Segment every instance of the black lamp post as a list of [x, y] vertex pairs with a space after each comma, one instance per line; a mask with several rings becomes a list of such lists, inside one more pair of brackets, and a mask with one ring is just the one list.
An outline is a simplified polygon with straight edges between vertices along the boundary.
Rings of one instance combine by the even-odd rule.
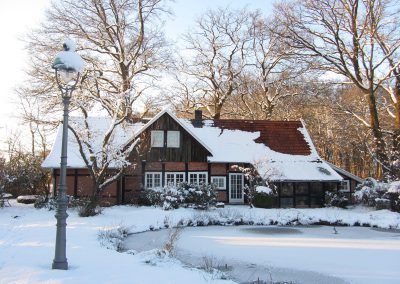
[[71, 95], [78, 82], [80, 73], [83, 69], [84, 63], [78, 54], [75, 53], [75, 43], [68, 39], [63, 46], [64, 50], [57, 55], [52, 66], [55, 71], [56, 81], [62, 95], [63, 103], [63, 121], [62, 144], [61, 152], [60, 175], [60, 181], [57, 192], [57, 210], [55, 216], [57, 220], [57, 228], [55, 250], [55, 255], [52, 266], [53, 269], [57, 269], [68, 270], [68, 264], [66, 256], [66, 220], [68, 216], [67, 211], [66, 213], [68, 203], [66, 179], [67, 161], [68, 127], [68, 111]]

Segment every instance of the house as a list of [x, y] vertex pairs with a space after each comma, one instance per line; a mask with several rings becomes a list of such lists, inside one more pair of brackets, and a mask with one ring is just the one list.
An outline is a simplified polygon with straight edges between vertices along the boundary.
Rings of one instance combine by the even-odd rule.
[[326, 161], [326, 163], [340, 175], [343, 179], [340, 186], [339, 191], [343, 194], [351, 201], [352, 201], [354, 192], [355, 192], [356, 188], [358, 185], [363, 183], [364, 179], [361, 178], [341, 168], [340, 168], [333, 164]]
[[[201, 111], [195, 111], [195, 118], [191, 120], [178, 118], [171, 111], [163, 110], [150, 120], [133, 123], [128, 127], [117, 130], [117, 145], [122, 145], [124, 140], [132, 136], [140, 137], [141, 141], [138, 151], [132, 158], [135, 162], [133, 166], [129, 167], [121, 179], [108, 187], [103, 197], [112, 203], [121, 203], [136, 202], [142, 188], [154, 188], [186, 181], [193, 184], [213, 183], [218, 187], [218, 200], [230, 204], [244, 204], [245, 198], [242, 190], [246, 182], [245, 176], [239, 167], [255, 167], [260, 175], [277, 186], [280, 207], [323, 207], [325, 191], [337, 191], [343, 178], [326, 162], [320, 158], [303, 123], [298, 121], [232, 120], [234, 119], [203, 120]], [[75, 139], [70, 131], [69, 137], [67, 182], [69, 195], [79, 196], [87, 194], [91, 187], [90, 177], [80, 156]], [[51, 169], [54, 187], [58, 182], [61, 147], [61, 132], [59, 130], [52, 151], [44, 162], [43, 167]], [[92, 121], [94, 132], [93, 136], [100, 135], [102, 126], [106, 130], [107, 124], [106, 119], [97, 118]]]

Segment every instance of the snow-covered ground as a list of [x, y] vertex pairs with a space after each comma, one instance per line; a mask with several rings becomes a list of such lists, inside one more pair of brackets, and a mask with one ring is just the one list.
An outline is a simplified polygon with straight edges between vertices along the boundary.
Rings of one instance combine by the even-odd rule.
[[[258, 279], [302, 283], [322, 283], [326, 284], [353, 283], [367, 284], [386, 283], [400, 283], [400, 273], [397, 260], [400, 253], [400, 230], [392, 230], [358, 227], [344, 227], [336, 228], [325, 226], [299, 226], [295, 227], [259, 226], [213, 226], [209, 227], [192, 227], [183, 229], [177, 242], [175, 254], [177, 258], [185, 262], [201, 267], [211, 263], [216, 267], [228, 267], [226, 274], [239, 282], [254, 281]], [[163, 242], [168, 238], [168, 229], [159, 231], [134, 234], [128, 237], [125, 243], [128, 248], [140, 250], [161, 247]]]
[[97, 237], [99, 231], [111, 226], [118, 226], [121, 221], [134, 225], [136, 221], [143, 222], [152, 222], [152, 218], [146, 218], [146, 212], [140, 217], [141, 210], [135, 210], [131, 207], [118, 208], [106, 210], [105, 214], [91, 218], [81, 218], [74, 212], [69, 212], [67, 232], [67, 256], [69, 264], [69, 271], [52, 270], [51, 266], [54, 255], [55, 231], [55, 224], [54, 211], [40, 210], [35, 209], [30, 205], [21, 205], [13, 202], [11, 207], [0, 209], [0, 283], [94, 283], [233, 283], [229, 281], [218, 280], [213, 276], [203, 271], [186, 267], [176, 260], [168, 257], [158, 257], [155, 251], [133, 255], [125, 253], [121, 253], [101, 247]]
[[[178, 224], [189, 225], [203, 225], [215, 223], [232, 224], [250, 223], [255, 224], [309, 224], [317, 222], [338, 222], [344, 224], [367, 224], [383, 228], [400, 228], [400, 214], [387, 211], [370, 211], [362, 208], [346, 210], [328, 208], [320, 209], [250, 209], [244, 206], [230, 206], [226, 208], [207, 211], [198, 211], [190, 209], [181, 209], [169, 211], [148, 207], [117, 206], [105, 209], [102, 215], [89, 218], [79, 218], [74, 210], [69, 210], [67, 233], [67, 256], [70, 267], [68, 271], [51, 270], [51, 265], [54, 254], [55, 224], [54, 211], [38, 210], [29, 205], [23, 205], [12, 202], [12, 207], [0, 209], [0, 283], [188, 283], [229, 283], [229, 281], [220, 280], [216, 274], [211, 275], [203, 271], [185, 266], [182, 262], [169, 257], [157, 256], [156, 250], [136, 254], [120, 253], [102, 247], [98, 239], [99, 232], [120, 226], [128, 228], [131, 233], [174, 226]], [[217, 258], [238, 259], [258, 265], [280, 266], [291, 271], [302, 270], [316, 271], [351, 280], [356, 279], [365, 271], [366, 278], [372, 278], [375, 267], [386, 267], [385, 276], [380, 283], [388, 283], [399, 276], [395, 269], [390, 269], [396, 262], [393, 255], [399, 255], [399, 234], [374, 231], [369, 228], [356, 228], [338, 227], [339, 234], [334, 236], [332, 227], [321, 227], [315, 231], [310, 231], [306, 228], [296, 227], [300, 232], [289, 236], [274, 234], [273, 246], [261, 233], [244, 230], [248, 227], [234, 227], [230, 234], [225, 230], [233, 227], [214, 227], [200, 228], [189, 235], [190, 230], [181, 237], [180, 241], [183, 249], [194, 247], [193, 254], [202, 255], [204, 250], [215, 253]], [[352, 257], [352, 261], [361, 265], [348, 267], [340, 262], [343, 253], [343, 259]], [[371, 255], [378, 256], [377, 260], [370, 259]], [[289, 253], [296, 251], [296, 258]], [[327, 259], [325, 263], [318, 258]]]

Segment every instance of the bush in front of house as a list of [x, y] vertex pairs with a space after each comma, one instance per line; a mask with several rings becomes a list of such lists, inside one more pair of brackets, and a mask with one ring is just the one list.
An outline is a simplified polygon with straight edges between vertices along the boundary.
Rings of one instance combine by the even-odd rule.
[[278, 199], [273, 189], [270, 188], [265, 186], [256, 186], [254, 190], [255, 191], [251, 193], [251, 203], [254, 207], [259, 208], [274, 208], [278, 206]]
[[216, 205], [217, 199], [217, 192], [215, 186], [211, 184], [192, 185], [187, 183], [182, 183], [179, 188], [179, 191], [182, 192], [183, 202], [186, 206], [192, 207], [198, 209], [208, 209], [208, 208]]
[[139, 205], [148, 206], [161, 206], [162, 204], [162, 199], [161, 195], [163, 190], [162, 188], [156, 188], [154, 189], [145, 189], [141, 191], [139, 195], [138, 202]]
[[387, 182], [379, 182], [371, 178], [367, 178], [363, 183], [356, 187], [356, 191], [354, 195], [357, 203], [362, 204], [366, 206], [374, 207], [377, 209], [389, 209], [393, 211], [400, 212], [400, 181]]
[[33, 195], [22, 195], [18, 196], [16, 200], [17, 200], [18, 203], [29, 204], [34, 204], [39, 198], [39, 196]]
[[349, 204], [349, 201], [347, 197], [340, 193], [332, 192], [327, 191], [326, 193], [325, 191], [325, 206], [328, 207], [335, 207], [342, 208], [346, 209]]
[[180, 207], [189, 207], [199, 209], [207, 209], [215, 205], [217, 200], [217, 195], [215, 187], [212, 185], [207, 184], [195, 185], [184, 182], [176, 186], [165, 186], [164, 188], [146, 189], [142, 191], [139, 200], [139, 205], [152, 206], [161, 206], [165, 210], [176, 209]]
[[1, 182], [4, 187], [4, 190], [10, 193], [15, 197], [22, 195], [37, 195], [41, 194], [48, 195], [48, 186], [47, 188], [48, 172], [41, 167], [42, 159], [41, 157], [33, 156], [32, 154], [20, 152], [16, 152], [10, 157], [8, 162], [0, 163], [2, 169], [0, 174]]

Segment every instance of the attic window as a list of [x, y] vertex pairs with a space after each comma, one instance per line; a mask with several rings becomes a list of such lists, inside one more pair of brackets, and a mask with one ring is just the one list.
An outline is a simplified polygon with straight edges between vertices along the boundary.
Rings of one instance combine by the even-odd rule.
[[163, 147], [164, 143], [164, 131], [158, 130], [154, 130], [152, 131], [151, 132], [151, 147]]
[[178, 131], [167, 131], [167, 147], [170, 148], [179, 148], [180, 146], [180, 132]]

